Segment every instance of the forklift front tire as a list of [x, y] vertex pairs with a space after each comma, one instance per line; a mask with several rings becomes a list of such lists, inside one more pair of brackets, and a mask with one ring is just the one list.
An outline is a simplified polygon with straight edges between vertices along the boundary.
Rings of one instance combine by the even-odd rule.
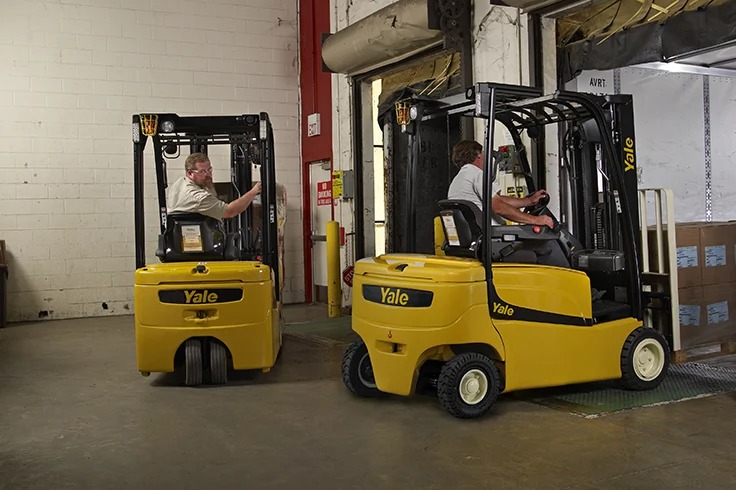
[[458, 418], [475, 418], [484, 415], [492, 406], [496, 400], [500, 390], [500, 375], [497, 368], [491, 359], [479, 353], [473, 352], [468, 352], [457, 355], [445, 363], [441, 370], [437, 383], [437, 391], [439, 400], [447, 412]]
[[348, 347], [343, 357], [342, 364], [342, 378], [345, 385], [351, 392], [359, 396], [366, 397], [377, 397], [383, 394], [377, 387], [368, 351], [366, 346], [362, 340], [359, 339], [352, 342]]
[[670, 361], [669, 347], [665, 338], [653, 328], [639, 327], [630, 334], [624, 344], [621, 355], [621, 367], [622, 377], [620, 382], [623, 387], [630, 390], [648, 390], [656, 388], [667, 374]]
[[202, 383], [203, 373], [202, 346], [200, 339], [188, 339], [185, 343], [185, 384], [188, 386], [197, 386]]

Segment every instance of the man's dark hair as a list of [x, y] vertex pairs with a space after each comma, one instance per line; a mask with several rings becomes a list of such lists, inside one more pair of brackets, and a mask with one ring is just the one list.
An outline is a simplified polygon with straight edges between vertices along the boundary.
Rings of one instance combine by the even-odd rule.
[[453, 147], [452, 158], [453, 163], [460, 168], [467, 164], [472, 163], [483, 150], [483, 148], [481, 144], [473, 140], [462, 140]]

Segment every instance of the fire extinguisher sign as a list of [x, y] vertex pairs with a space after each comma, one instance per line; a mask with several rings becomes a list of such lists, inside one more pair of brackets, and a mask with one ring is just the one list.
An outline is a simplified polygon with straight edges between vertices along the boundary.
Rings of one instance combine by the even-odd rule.
[[327, 181], [323, 182], [317, 182], [317, 206], [332, 205], [332, 198], [331, 181]]

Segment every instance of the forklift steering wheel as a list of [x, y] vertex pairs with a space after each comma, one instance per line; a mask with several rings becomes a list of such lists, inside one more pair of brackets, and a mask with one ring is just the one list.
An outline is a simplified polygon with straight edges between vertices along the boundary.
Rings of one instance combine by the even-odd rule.
[[543, 197], [534, 205], [525, 207], [523, 211], [524, 212], [531, 215], [538, 216], [542, 214], [547, 207], [550, 201], [550, 196], [547, 194]]

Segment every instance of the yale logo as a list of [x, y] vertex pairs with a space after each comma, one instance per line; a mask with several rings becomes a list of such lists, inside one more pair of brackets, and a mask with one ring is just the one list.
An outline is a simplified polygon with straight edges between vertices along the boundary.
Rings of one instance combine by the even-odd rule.
[[389, 306], [406, 307], [427, 307], [431, 306], [433, 298], [433, 292], [406, 288], [372, 285], [362, 285], [363, 298], [369, 301]]
[[158, 293], [161, 303], [177, 304], [198, 305], [232, 302], [241, 300], [243, 296], [243, 290], [232, 288], [217, 288], [215, 289], [175, 290], [162, 290]]
[[408, 293], [404, 292], [397, 288], [381, 287], [381, 303], [392, 305], [406, 306], [409, 301], [409, 297]]
[[508, 316], [513, 316], [514, 313], [514, 309], [508, 305], [505, 305], [501, 303], [495, 302], [493, 304], [493, 312], [496, 313]]
[[627, 137], [625, 141], [624, 151], [625, 167], [625, 171], [634, 170], [635, 166], [634, 143], [633, 138]]
[[218, 297], [217, 293], [211, 292], [207, 290], [201, 291], [196, 290], [188, 291], [184, 291], [186, 305], [187, 304], [194, 304], [215, 303], [218, 301]]

